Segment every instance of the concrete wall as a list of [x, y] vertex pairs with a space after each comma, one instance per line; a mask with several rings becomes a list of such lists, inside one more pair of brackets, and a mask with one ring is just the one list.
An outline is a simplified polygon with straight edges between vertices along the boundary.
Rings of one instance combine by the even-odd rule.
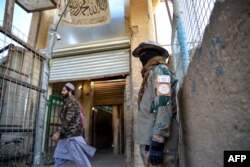
[[82, 92], [82, 103], [84, 108], [85, 114], [85, 138], [87, 143], [90, 144], [92, 139], [91, 140], [92, 132], [91, 134], [92, 124], [92, 116], [93, 98], [93, 88], [90, 81], [84, 81]]
[[190, 65], [187, 76], [184, 79], [184, 84], [180, 91], [180, 102], [181, 116], [183, 131], [184, 147], [186, 158], [186, 166], [193, 167], [219, 167], [223, 166], [223, 154], [224, 150], [250, 150], [250, 102], [250, 89], [249, 85], [250, 81], [250, 68], [249, 64], [250, 60], [250, 47], [249, 43], [250, 39], [250, 2], [247, 0], [227, 0], [216, 2], [211, 18], [209, 26], [207, 26], [201, 48], [197, 50]]
[[41, 14], [40, 12], [35, 12], [32, 14], [32, 18], [30, 27], [28, 43], [29, 44], [34, 47], [36, 47], [36, 45], [38, 34], [40, 24]]
[[41, 19], [39, 26], [39, 28], [37, 38], [36, 45], [36, 49], [44, 49], [46, 47], [48, 34], [49, 29], [50, 25], [52, 25], [54, 23], [55, 15], [55, 10], [46, 10], [48, 11], [43, 11], [41, 14], [41, 18], [38, 19]]

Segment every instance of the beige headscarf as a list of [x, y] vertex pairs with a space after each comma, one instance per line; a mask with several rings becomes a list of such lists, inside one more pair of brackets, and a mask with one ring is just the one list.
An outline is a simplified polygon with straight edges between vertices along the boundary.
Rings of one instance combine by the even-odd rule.
[[145, 88], [149, 74], [151, 68], [156, 65], [160, 64], [164, 64], [167, 65], [166, 60], [166, 58], [161, 56], [157, 56], [148, 61], [146, 65], [144, 67], [141, 72], [142, 78], [143, 76], [143, 81], [140, 87], [140, 90], [138, 96], [138, 107], [140, 110], [140, 103], [142, 99], [143, 93], [144, 95]]

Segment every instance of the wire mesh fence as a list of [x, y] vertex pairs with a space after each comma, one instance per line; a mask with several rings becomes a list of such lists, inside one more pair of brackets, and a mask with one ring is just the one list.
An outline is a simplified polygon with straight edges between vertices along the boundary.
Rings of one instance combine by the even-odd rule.
[[[180, 33], [185, 33], [184, 43], [186, 43], [187, 51], [188, 49], [188, 54], [189, 56], [187, 61], [190, 62], [196, 50], [199, 46], [201, 44], [206, 25], [209, 23], [209, 19], [214, 6], [214, 4], [216, 0], [205, 0], [201, 1], [195, 0], [178, 0], [178, 2], [174, 7], [174, 8], [178, 8], [178, 14], [179, 14], [184, 31]], [[181, 45], [184, 45], [177, 34], [178, 28], [179, 25], [175, 24], [176, 30], [174, 27], [172, 34], [173, 34], [172, 41], [172, 48], [174, 60], [174, 64], [175, 70], [177, 76], [180, 80], [182, 82], [184, 68], [183, 70], [183, 64], [185, 60], [182, 57]], [[174, 22], [176, 23], [176, 19]]]
[[27, 41], [28, 37], [24, 35], [15, 28], [11, 28], [18, 34], [22, 34], [17, 36], [8, 30], [4, 29], [0, 26], [0, 167], [21, 166], [32, 165], [32, 158], [34, 150], [34, 143], [36, 119], [36, 114], [38, 113], [40, 92], [41, 93], [45, 91], [41, 89], [41, 82], [42, 66], [44, 59], [40, 54], [32, 49], [25, 41]]

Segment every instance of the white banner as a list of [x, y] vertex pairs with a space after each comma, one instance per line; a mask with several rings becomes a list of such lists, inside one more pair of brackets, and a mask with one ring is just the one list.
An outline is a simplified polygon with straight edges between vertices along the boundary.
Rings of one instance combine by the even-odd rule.
[[110, 13], [108, 0], [60, 0], [58, 8], [59, 9], [59, 13], [63, 13], [63, 9], [64, 10], [67, 3], [69, 2], [69, 4], [67, 10], [66, 10], [64, 15], [63, 15], [61, 23], [64, 25], [83, 26], [95, 26], [99, 25], [108, 24], [110, 21]]

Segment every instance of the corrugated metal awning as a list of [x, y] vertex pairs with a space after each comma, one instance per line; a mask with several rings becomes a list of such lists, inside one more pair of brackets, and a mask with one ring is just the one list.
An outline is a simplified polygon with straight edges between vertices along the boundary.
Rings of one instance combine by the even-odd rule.
[[54, 49], [52, 59], [50, 63], [50, 76], [49, 81], [50, 83], [84, 80], [103, 78], [116, 76], [125, 75], [129, 74], [130, 68], [130, 53], [129, 51], [130, 47], [130, 43], [129, 39], [125, 38], [117, 38], [104, 41], [99, 41], [88, 43], [84, 43], [59, 49]]
[[120, 75], [125, 75], [129, 73], [130, 66], [129, 61], [129, 51], [122, 50], [124, 51], [115, 51], [95, 54], [91, 54], [75, 56], [52, 59], [50, 71], [50, 80], [49, 78], [50, 83], [57, 82], [69, 81], [84, 80], [91, 79], [108, 77]]
[[115, 81], [99, 82], [94, 82], [94, 96], [93, 100], [94, 106], [103, 105], [117, 105], [122, 104], [124, 103], [124, 99], [125, 81], [123, 80], [119, 81]]

